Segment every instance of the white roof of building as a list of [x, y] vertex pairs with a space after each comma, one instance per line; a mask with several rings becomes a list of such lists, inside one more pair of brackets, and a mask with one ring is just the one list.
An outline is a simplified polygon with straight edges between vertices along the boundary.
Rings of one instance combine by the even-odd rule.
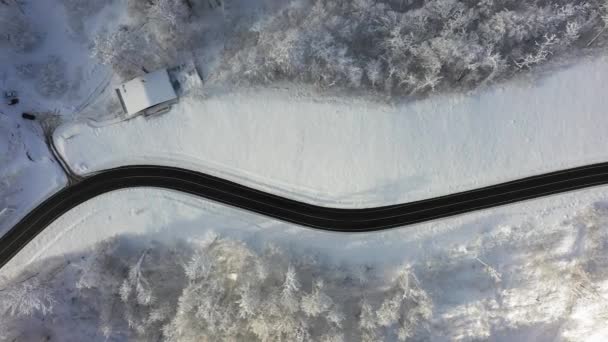
[[168, 73], [166, 69], [161, 69], [136, 78], [123, 84], [116, 88], [123, 106], [128, 115], [133, 115], [153, 106], [176, 99], [177, 96], [170, 81]]

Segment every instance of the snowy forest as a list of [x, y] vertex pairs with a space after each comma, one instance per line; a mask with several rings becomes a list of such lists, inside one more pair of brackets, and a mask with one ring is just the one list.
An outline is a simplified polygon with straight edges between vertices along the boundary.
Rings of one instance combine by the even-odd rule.
[[[184, 341], [374, 341], [391, 337], [403, 341], [415, 335], [430, 317], [432, 309], [430, 300], [410, 267], [405, 265], [399, 269], [391, 282], [385, 284], [373, 268], [364, 266], [333, 266], [316, 256], [298, 257], [270, 244], [258, 253], [239, 241], [211, 236], [194, 242], [181, 241], [170, 244], [152, 241], [143, 249], [136, 238], [122, 237], [103, 242], [91, 252], [66, 264], [59, 261], [47, 262], [9, 287], [0, 289], [0, 339], [37, 340], [49, 336], [70, 336], [69, 326], [77, 323], [78, 336], [96, 335], [99, 340]], [[72, 320], [58, 328], [44, 323], [57, 321]]]
[[[604, 0], [423, 0], [295, 0], [275, 1], [274, 10], [251, 13], [247, 16], [231, 14], [247, 4], [238, 1], [200, 0], [125, 0], [127, 19], [94, 32], [85, 32], [86, 19], [108, 5], [116, 5], [116, 0], [62, 0], [72, 31], [89, 44], [91, 56], [99, 63], [110, 66], [122, 79], [128, 79], [151, 70], [175, 65], [208, 48], [210, 37], [221, 36], [223, 49], [207, 81], [243, 85], [262, 85], [280, 81], [296, 82], [314, 85], [319, 89], [365, 90], [390, 96], [415, 96], [437, 91], [469, 90], [512, 77], [553, 60], [566, 59], [574, 55], [600, 53], [605, 50], [608, 24], [608, 2]], [[31, 51], [44, 40], [44, 33], [33, 28], [20, 10], [9, 0], [0, 3], [0, 42], [20, 52]], [[66, 81], [60, 77], [64, 62], [52, 56], [51, 61], [41, 67], [45, 75], [40, 77], [40, 94], [51, 97], [61, 95], [66, 90]]]
[[[606, 327], [608, 312], [608, 204], [599, 202], [582, 212], [566, 213], [556, 220], [542, 221], [542, 214], [531, 214], [527, 223], [511, 225], [506, 217], [467, 221], [474, 233], [458, 235], [467, 229], [455, 226], [424, 240], [424, 236], [379, 232], [408, 248], [385, 257], [382, 250], [357, 255], [369, 241], [348, 236], [332, 237], [337, 245], [351, 240], [350, 258], [335, 257], [336, 248], [313, 249], [293, 234], [290, 242], [265, 243], [221, 235], [180, 239], [154, 235], [182, 229], [179, 224], [155, 227], [149, 235], [119, 235], [69, 254], [42, 259], [45, 249], [10, 274], [0, 269], [0, 341], [316, 341], [331, 342], [493, 340], [541, 339], [574, 342]], [[20, 106], [8, 107], [16, 125], [0, 126], [7, 139], [6, 157], [23, 152], [23, 160], [53, 162], [47, 150], [32, 157], [14, 127], [25, 127], [22, 115], [33, 111], [49, 137], [53, 128], [40, 113], [70, 114], [69, 119], [121, 115], [113, 86], [150, 71], [191, 61], [202, 70], [203, 86], [235, 94], [239, 87], [267, 87], [291, 83], [320, 90], [371, 95], [375, 98], [416, 98], [444, 92], [463, 92], [537, 73], [581, 56], [605, 54], [608, 38], [608, 0], [0, 0], [0, 80], [4, 90], [19, 92]], [[205, 96], [185, 98], [170, 116], [129, 120], [129, 140], [105, 132], [125, 128], [114, 119], [109, 126], [73, 126], [59, 137], [65, 153], [74, 153], [72, 164], [85, 174], [96, 170], [83, 156], [94, 156], [109, 166], [122, 150], [137, 144], [154, 148], [174, 139], [182, 150], [170, 151], [194, 159], [198, 155], [181, 152], [209, 146], [236, 161], [257, 159], [271, 167], [281, 164], [261, 152], [282, 156], [291, 151], [285, 137], [298, 137], [294, 160], [302, 172], [290, 172], [302, 178], [318, 175], [305, 170], [306, 155], [319, 156], [311, 168], [322, 169], [327, 180], [377, 175], [356, 169], [371, 155], [385, 181], [357, 191], [381, 189], [374, 199], [435, 185], [435, 179], [415, 168], [386, 173], [381, 153], [389, 149], [409, 158], [419, 146], [378, 134], [367, 140], [365, 126], [394, 128], [392, 135], [410, 135], [437, 150], [449, 145], [448, 153], [465, 155], [475, 130], [498, 136], [481, 147], [496, 154], [516, 140], [459, 114], [467, 110], [446, 113], [462, 122], [442, 120], [437, 135], [414, 124], [430, 119], [423, 110], [414, 114], [419, 121], [369, 121], [353, 115], [352, 95], [331, 108], [331, 120], [317, 122], [303, 130], [289, 130], [302, 123], [285, 115], [283, 102], [248, 102], [229, 94], [204, 108]], [[51, 178], [51, 169], [23, 170], [9, 165], [10, 180], [0, 178], [0, 210], [14, 206], [8, 199], [28, 183], [38, 187], [36, 176]], [[523, 130], [531, 154], [544, 162], [555, 154], [535, 147], [537, 142], [572, 128], [563, 123], [563, 130], [537, 136], [538, 126]], [[355, 171], [331, 174], [330, 151], [334, 140], [350, 146], [338, 149]], [[265, 138], [253, 154], [238, 143], [256, 141], [265, 126], [286, 134]], [[518, 111], [550, 122], [560, 101], [542, 111]], [[175, 139], [175, 135], [191, 136], [185, 125], [212, 141]], [[572, 140], [583, 156], [593, 150], [589, 141]], [[492, 173], [488, 166], [513, 164], [511, 158], [484, 163], [481, 172]], [[587, 82], [592, 72], [585, 71], [569, 90]], [[265, 122], [252, 120], [281, 105]], [[583, 106], [567, 115], [580, 116], [593, 109]], [[308, 101], [292, 101], [304, 116]], [[386, 112], [391, 119], [417, 110]], [[212, 156], [205, 156], [210, 164], [230, 167]], [[425, 158], [411, 158], [405, 162], [424, 166]], [[550, 98], [571, 98], [549, 88]], [[517, 131], [531, 122], [522, 120], [509, 129]], [[249, 10], [257, 2], [271, 4], [258, 11]], [[174, 131], [144, 129], [165, 124]], [[293, 178], [267, 177], [285, 185]], [[202, 123], [218, 134], [201, 134]], [[119, 144], [97, 149], [92, 140], [100, 146], [112, 140]], [[222, 135], [232, 140], [225, 144], [213, 140]], [[301, 192], [313, 199], [313, 185]], [[60, 8], [53, 16], [34, 15]], [[575, 130], [588, 134], [589, 123]], [[481, 183], [466, 172], [467, 182]], [[484, 108], [471, 113], [496, 114]], [[158, 145], [148, 143], [146, 136], [158, 140]], [[271, 149], [285, 142], [285, 151]], [[288, 124], [275, 123], [282, 114]], [[81, 241], [66, 240], [71, 248]], [[526, 206], [516, 216], [528, 215]], [[437, 162], [432, 171], [445, 169]], [[441, 106], [429, 109], [442, 114]], [[314, 93], [309, 102], [319, 101]]]
[[[76, 253], [42, 260], [28, 266], [26, 271], [8, 276], [0, 272], [0, 341], [82, 341], [85, 336], [91, 341], [392, 341], [438, 341], [511, 340], [516, 336], [526, 340], [580, 341], [582, 336], [604, 333], [608, 309], [604, 295], [608, 277], [608, 205], [601, 201], [579, 212], [565, 214], [562, 222], [529, 219], [518, 225], [491, 223], [470, 238], [449, 238], [450, 233], [435, 235], [431, 245], [415, 247], [416, 259], [407, 260], [405, 250], [389, 262], [376, 262], [371, 254], [365, 257], [368, 262], [350, 260], [359, 250], [351, 249], [349, 259], [342, 260], [328, 252], [312, 247], [295, 247], [280, 241], [255, 241], [240, 237], [227, 237], [208, 232], [186, 240], [160, 235], [120, 235]], [[180, 227], [170, 226], [171, 235]], [[319, 238], [328, 238], [319, 231]]]
[[332, 0], [328, 1], [318, 0], [307, 6], [297, 2], [259, 24], [255, 31], [255, 38], [249, 46], [242, 44], [227, 59], [228, 76], [238, 80], [244, 78], [253, 82], [268, 82], [282, 79], [303, 81], [326, 87], [368, 88], [393, 94], [412, 95], [436, 90], [469, 89], [524, 71], [555, 58], [598, 44], [597, 37], [608, 22], [608, 1], [537, 0], [531, 1], [509, 0], [431, 0], [425, 1], [403, 0]]
[[[439, 90], [470, 89], [525, 71], [558, 57], [580, 52], [585, 49], [603, 46], [604, 37], [600, 37], [608, 22], [608, 2], [601, 0], [537, 0], [533, 1], [457, 0], [416, 1], [412, 0], [329, 0], [303, 1], [285, 1], [281, 9], [257, 19], [251, 26], [233, 30], [228, 36], [220, 68], [213, 77], [237, 83], [264, 84], [276, 81], [290, 81], [310, 83], [322, 88], [361, 88], [396, 95], [417, 95]], [[101, 62], [109, 64], [121, 75], [137, 74], [136, 66], [158, 67], [174, 59], [166, 51], [183, 52], [197, 46], [205, 32], [192, 2], [176, 0], [139, 1], [129, 0], [129, 7], [136, 22], [96, 38], [93, 53]]]

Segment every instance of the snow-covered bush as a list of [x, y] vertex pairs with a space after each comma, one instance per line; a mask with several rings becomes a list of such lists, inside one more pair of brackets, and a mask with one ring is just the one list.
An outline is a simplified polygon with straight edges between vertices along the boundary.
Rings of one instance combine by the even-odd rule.
[[295, 1], [254, 28], [254, 45], [241, 44], [242, 48], [226, 53], [227, 63], [220, 78], [239, 81], [245, 78], [254, 83], [278, 80], [294, 80], [308, 82], [323, 87], [369, 88], [388, 93], [406, 95], [424, 93], [442, 89], [470, 89], [544, 62], [567, 51], [573, 46], [584, 47], [597, 31], [604, 27], [601, 17], [604, 0], [536, 0], [530, 1], [508, 0], [439, 0], [417, 1], [387, 0], [312, 0], [310, 6], [301, 1]]
[[57, 56], [49, 56], [48, 61], [40, 67], [36, 81], [36, 90], [43, 96], [56, 98], [61, 96], [68, 90], [67, 68], [65, 62]]
[[15, 2], [9, 1], [8, 3], [0, 2], [0, 44], [7, 44], [17, 51], [20, 52], [26, 52], [31, 50], [39, 44], [42, 40], [42, 34], [34, 29], [30, 18], [26, 17]]

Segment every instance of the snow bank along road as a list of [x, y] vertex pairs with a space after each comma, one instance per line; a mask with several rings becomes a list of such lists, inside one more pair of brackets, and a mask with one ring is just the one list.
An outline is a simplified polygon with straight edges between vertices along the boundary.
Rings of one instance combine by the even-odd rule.
[[61, 215], [80, 204], [96, 196], [115, 190], [132, 187], [157, 187], [185, 192], [239, 208], [300, 225], [323, 230], [346, 232], [368, 232], [402, 226], [544, 196], [608, 183], [608, 162], [534, 176], [478, 189], [420, 201], [373, 208], [345, 209], [322, 207], [285, 198], [202, 173], [173, 167], [155, 166], [129, 166], [101, 171], [58, 192], [32, 211], [0, 239], [0, 268], [4, 265], [30, 241]]

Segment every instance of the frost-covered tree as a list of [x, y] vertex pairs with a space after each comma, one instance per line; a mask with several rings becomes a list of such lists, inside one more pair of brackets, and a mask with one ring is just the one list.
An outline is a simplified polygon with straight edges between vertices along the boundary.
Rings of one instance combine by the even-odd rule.
[[327, 312], [333, 304], [332, 299], [323, 292], [323, 282], [317, 279], [314, 283], [311, 293], [307, 294], [302, 297], [301, 304], [301, 309], [307, 316], [316, 317], [323, 313]]
[[588, 46], [592, 45], [608, 28], [608, 1], [604, 0], [603, 4], [601, 4], [600, 9], [601, 7], [601, 12], [600, 17], [603, 23], [603, 26], [597, 34], [588, 44]]
[[151, 314], [145, 308], [151, 307], [157, 300], [150, 284], [143, 273], [142, 264], [146, 255], [146, 251], [144, 251], [136, 264], [131, 266], [129, 270], [127, 279], [124, 280], [119, 291], [120, 297], [126, 308], [125, 317], [130, 327], [134, 329], [138, 334], [142, 334], [146, 333], [146, 322], [149, 318], [154, 321], [159, 313], [153, 313], [154, 317], [147, 317]]
[[188, 247], [181, 245], [160, 246], [153, 243], [142, 249], [134, 248], [130, 239], [111, 239], [101, 243], [95, 250], [74, 266], [78, 271], [79, 276], [76, 285], [81, 305], [88, 306], [87, 310], [94, 312], [98, 318], [98, 328], [101, 334], [109, 338], [127, 338], [145, 340], [158, 340], [162, 335], [162, 327], [174, 316], [177, 300], [186, 279], [179, 263], [188, 251]]
[[544, 35], [542, 42], [536, 42], [537, 49], [532, 54], [528, 54], [518, 61], [515, 61], [515, 65], [519, 68], [529, 68], [533, 66], [541, 63], [547, 60], [547, 59], [553, 52], [554, 47], [559, 44], [559, 41], [555, 35]]
[[297, 275], [293, 266], [289, 266], [286, 273], [284, 282], [282, 286], [281, 295], [281, 302], [284, 307], [290, 312], [297, 312], [299, 305], [299, 297], [300, 285], [297, 279]]
[[12, 316], [30, 316], [39, 311], [43, 315], [49, 314], [52, 311], [56, 301], [48, 288], [40, 283], [37, 278], [33, 277], [0, 290], [0, 314]]
[[144, 252], [136, 264], [131, 267], [128, 274], [128, 278], [123, 281], [120, 290], [120, 296], [122, 301], [126, 303], [132, 300], [138, 305], [151, 305], [155, 300], [155, 298], [150, 287], [150, 285], [142, 273], [142, 265], [146, 252]]
[[[41, 319], [29, 318], [28, 324], [41, 330], [54, 328], [44, 325], [61, 317], [85, 317], [88, 325], [93, 324], [97, 335], [109, 340], [172, 341], [218, 341], [235, 340], [258, 341], [373, 341], [397, 335], [404, 325], [408, 327], [407, 336], [417, 329], [424, 331], [422, 321], [430, 316], [419, 314], [431, 305], [421, 290], [412, 289], [403, 284], [402, 273], [390, 282], [372, 280], [369, 267], [362, 270], [363, 276], [357, 275], [350, 267], [327, 264], [317, 258], [288, 252], [271, 245], [258, 251], [241, 242], [214, 236], [202, 240], [161, 243], [153, 241], [139, 243], [134, 238], [115, 238], [105, 241], [55, 272], [47, 271], [46, 281], [62, 289], [51, 288], [62, 296], [60, 304], [38, 280], [15, 284], [0, 290], [0, 313], [40, 314]], [[0, 326], [6, 325], [7, 336], [17, 336], [19, 320], [0, 317]], [[410, 268], [407, 277], [413, 277]], [[50, 311], [57, 307], [60, 312]]]
[[[272, 246], [259, 253], [251, 250], [243, 244], [224, 239], [214, 239], [209, 243], [203, 244], [184, 265], [189, 282], [179, 299], [175, 318], [163, 328], [166, 339], [173, 341], [194, 341], [205, 335], [213, 340], [227, 340], [240, 339], [266, 341], [279, 340], [300, 341], [304, 340], [337, 341], [347, 340], [345, 336], [358, 339], [357, 334], [352, 335], [348, 328], [357, 321], [358, 300], [349, 293], [368, 292], [376, 301], [383, 297], [384, 293], [362, 287], [362, 283], [354, 283], [347, 280], [351, 278], [350, 272], [345, 273], [320, 269], [311, 272], [311, 261], [295, 258]], [[396, 321], [384, 327], [397, 331], [399, 325]], [[371, 312], [373, 322], [377, 320], [375, 314]]]
[[158, 68], [173, 66], [181, 62], [180, 55], [187, 54], [201, 42], [205, 26], [201, 24], [202, 17], [197, 16], [193, 8], [195, 2], [184, 0], [127, 0], [127, 6], [131, 22], [127, 25], [123, 25], [117, 29], [103, 32], [94, 38], [91, 51], [91, 55], [102, 63], [111, 66], [117, 74], [126, 79]]
[[43, 340], [49, 336], [47, 330], [30, 323], [54, 314], [55, 307], [59, 304], [53, 292], [58, 289], [55, 287], [50, 287], [43, 283], [37, 278], [38, 274], [26, 274], [25, 279], [20, 279], [12, 283], [0, 286], [0, 340], [5, 341], [38, 340]]
[[361, 308], [359, 320], [359, 328], [365, 332], [374, 332], [377, 326], [376, 316], [375, 315], [373, 309], [371, 305], [368, 301], [364, 299], [360, 305]]
[[179, 26], [181, 22], [186, 20], [190, 14], [190, 10], [185, 1], [181, 0], [156, 0], [151, 2], [148, 9], [148, 13], [152, 18], [163, 21], [171, 28], [174, 29]]
[[366, 66], [366, 75], [369, 81], [374, 88], [377, 85], [381, 82], [383, 78], [382, 71], [382, 65], [380, 61], [378, 60], [371, 60]]
[[164, 64], [166, 60], [164, 53], [156, 43], [150, 41], [151, 37], [147, 36], [143, 31], [126, 26], [122, 26], [114, 32], [105, 32], [95, 37], [91, 52], [92, 56], [97, 59], [103, 64], [111, 66], [115, 72], [125, 78], [131, 78], [135, 76], [158, 68]]
[[364, 87], [385, 91], [390, 95], [418, 95], [448, 89], [471, 89], [534, 67], [566, 53], [572, 53], [571, 45], [582, 47], [581, 40], [589, 40], [603, 24], [602, 17], [604, 0], [497, 1], [493, 0], [432, 0], [419, 2], [396, 0], [312, 0], [309, 4], [293, 1], [256, 27], [251, 43], [239, 45], [239, 49], [226, 51], [226, 67], [218, 72], [217, 78], [241, 82], [245, 79], [253, 83], [265, 83], [280, 80], [306, 81], [321, 87], [336, 87], [358, 89]]

